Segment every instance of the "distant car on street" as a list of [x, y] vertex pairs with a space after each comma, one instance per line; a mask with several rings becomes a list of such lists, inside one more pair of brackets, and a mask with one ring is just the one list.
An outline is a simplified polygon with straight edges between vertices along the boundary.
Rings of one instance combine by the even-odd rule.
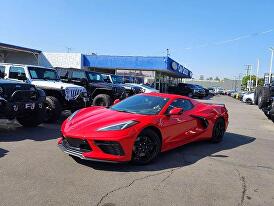
[[244, 94], [242, 100], [244, 103], [253, 104], [254, 104], [254, 92], [250, 93], [248, 93]]

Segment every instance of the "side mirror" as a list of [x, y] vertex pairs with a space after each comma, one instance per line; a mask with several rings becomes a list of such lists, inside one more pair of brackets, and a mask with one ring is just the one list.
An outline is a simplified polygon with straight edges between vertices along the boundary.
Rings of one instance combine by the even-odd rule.
[[20, 73], [19, 75], [18, 73], [17, 79], [19, 80], [23, 80], [23, 81], [27, 80], [26, 74], [22, 73]]
[[5, 77], [5, 73], [4, 72], [0, 72], [0, 78], [4, 78]]
[[115, 105], [116, 104], [120, 102], [121, 100], [120, 99], [116, 99], [113, 104]]
[[182, 108], [172, 108], [174, 109], [170, 110], [168, 114], [171, 116], [172, 115], [178, 115], [182, 114], [183, 110]]

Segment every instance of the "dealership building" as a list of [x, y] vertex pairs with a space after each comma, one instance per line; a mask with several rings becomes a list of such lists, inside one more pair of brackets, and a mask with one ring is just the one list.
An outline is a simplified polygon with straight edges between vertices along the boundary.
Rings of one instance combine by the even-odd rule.
[[39, 50], [23, 47], [2, 43], [0, 43], [0, 63], [9, 63], [35, 65], [57, 68], [65, 68], [84, 69], [101, 73], [113, 74], [123, 76], [126, 81], [130, 82], [143, 83], [152, 85], [156, 88], [164, 92], [167, 91], [168, 85], [180, 82], [186, 78], [192, 78], [192, 72], [179, 63], [168, 56], [160, 56], [156, 57], [144, 56], [123, 56], [103, 55], [91, 54], [91, 55], [79, 53], [57, 53], [43, 52]]
[[125, 77], [125, 79], [132, 78], [139, 83], [151, 84], [158, 89], [162, 91], [167, 91], [167, 87], [171, 84], [175, 84], [182, 81], [182, 79], [188, 78], [192, 78], [192, 72], [171, 58], [167, 56], [158, 57], [136, 56], [121, 56], [103, 55], [99, 55], [95, 54], [89, 55], [78, 53], [51, 53], [45, 52], [41, 54], [39, 61], [41, 65], [49, 67], [60, 68], [71, 68], [84, 69], [97, 72], [104, 73], [119, 75]]

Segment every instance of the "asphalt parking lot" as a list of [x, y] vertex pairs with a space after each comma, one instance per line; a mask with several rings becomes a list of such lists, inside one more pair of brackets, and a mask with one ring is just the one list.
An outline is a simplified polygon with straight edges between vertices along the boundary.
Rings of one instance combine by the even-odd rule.
[[212, 144], [205, 142], [193, 143], [162, 154], [153, 164], [145, 166], [134, 166], [127, 164], [109, 164], [76, 160], [64, 154], [57, 148], [56, 139], [59, 134], [60, 125], [45, 124], [37, 128], [31, 129], [25, 129], [14, 123], [0, 124], [0, 205], [80, 205], [106, 205], [110, 206], [121, 205], [227, 205], [274, 205], [274, 124], [270, 121], [253, 105], [247, 105], [229, 97], [221, 96], [206, 101], [212, 102], [225, 103], [229, 111], [230, 117], [230, 125], [222, 143], [218, 144]]

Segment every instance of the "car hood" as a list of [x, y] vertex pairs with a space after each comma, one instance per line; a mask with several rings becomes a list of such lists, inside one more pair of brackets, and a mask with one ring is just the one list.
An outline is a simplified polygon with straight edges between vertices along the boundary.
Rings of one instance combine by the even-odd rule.
[[90, 83], [90, 86], [93, 86], [97, 88], [103, 88], [111, 90], [114, 88], [119, 88], [123, 89], [123, 87], [118, 85], [115, 85], [111, 83], [101, 82], [93, 82], [95, 83]]
[[64, 135], [77, 136], [80, 134], [84, 134], [86, 130], [88, 133], [97, 131], [100, 128], [114, 124], [120, 123], [132, 120], [136, 120], [137, 121], [146, 115], [144, 115], [127, 113], [123, 112], [120, 112], [105, 108], [106, 107], [100, 107], [95, 106], [87, 108], [86, 108], [79, 111], [70, 121], [66, 120], [63, 125], [62, 127], [62, 131]]
[[83, 87], [81, 86], [76, 85], [62, 82], [60, 81], [44, 80], [32, 80], [32, 84], [39, 87], [52, 88], [60, 89], [73, 88], [83, 89]]

